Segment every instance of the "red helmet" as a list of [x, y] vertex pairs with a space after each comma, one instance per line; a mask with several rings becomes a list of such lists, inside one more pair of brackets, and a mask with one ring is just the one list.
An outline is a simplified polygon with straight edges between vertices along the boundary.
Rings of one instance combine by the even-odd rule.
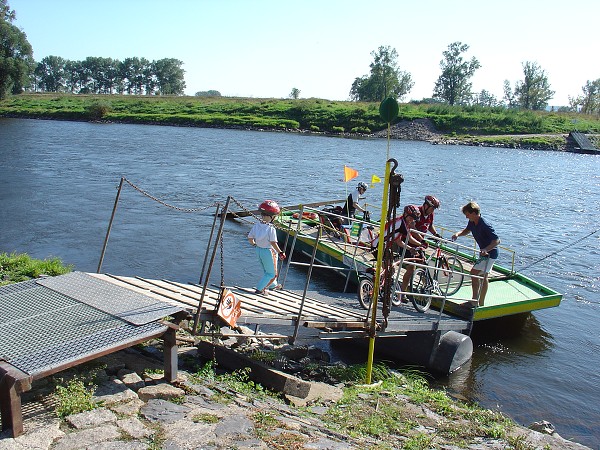
[[424, 202], [437, 209], [438, 208], [439, 208], [441, 203], [440, 202], [436, 197], [431, 195], [427, 195], [424, 200]]
[[274, 201], [272, 200], [266, 200], [259, 205], [259, 209], [261, 213], [266, 215], [273, 216], [278, 215], [280, 212], [280, 208], [278, 204]]
[[420, 213], [418, 207], [414, 205], [408, 205], [404, 207], [403, 215], [405, 216], [409, 216], [413, 217], [415, 221], [419, 220], [420, 216]]

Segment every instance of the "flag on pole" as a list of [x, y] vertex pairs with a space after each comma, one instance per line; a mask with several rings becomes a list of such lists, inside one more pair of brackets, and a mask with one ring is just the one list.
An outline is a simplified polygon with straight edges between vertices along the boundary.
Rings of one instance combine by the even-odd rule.
[[372, 175], [371, 182], [371, 184], [378, 183], [382, 182], [381, 181], [381, 179], [376, 175]]
[[351, 168], [344, 165], [344, 182], [347, 182], [357, 177], [359, 174], [357, 170]]

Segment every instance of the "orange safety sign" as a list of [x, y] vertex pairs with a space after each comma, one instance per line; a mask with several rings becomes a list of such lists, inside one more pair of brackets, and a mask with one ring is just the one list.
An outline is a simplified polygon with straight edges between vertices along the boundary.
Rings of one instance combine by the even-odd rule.
[[232, 327], [236, 326], [237, 319], [241, 316], [241, 302], [229, 289], [224, 289], [222, 293], [221, 299], [217, 313], [220, 317]]

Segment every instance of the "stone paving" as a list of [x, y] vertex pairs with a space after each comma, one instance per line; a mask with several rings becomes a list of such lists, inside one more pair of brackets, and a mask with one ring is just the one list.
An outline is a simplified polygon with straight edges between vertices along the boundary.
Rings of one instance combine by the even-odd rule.
[[[78, 449], [101, 450], [173, 450], [196, 449], [214, 450], [229, 449], [296, 449], [331, 450], [372, 448], [384, 444], [371, 439], [355, 440], [325, 427], [319, 417], [327, 411], [326, 405], [340, 398], [342, 391], [337, 387], [315, 383], [308, 399], [289, 399], [294, 403], [305, 406], [305, 414], [295, 407], [273, 399], [249, 399], [239, 393], [192, 383], [184, 371], [177, 385], [164, 384], [159, 375], [149, 375], [142, 379], [139, 374], [148, 369], [161, 367], [160, 361], [145, 357], [130, 349], [105, 358], [106, 367], [96, 392], [96, 400], [102, 402], [102, 406], [95, 410], [72, 415], [60, 420], [51, 412], [52, 406], [48, 402], [49, 387], [43, 383], [32, 391], [32, 401], [24, 401], [25, 434], [15, 439], [0, 434], [0, 450], [73, 450]], [[529, 449], [583, 449], [587, 447], [527, 429]], [[481, 438], [466, 448], [473, 449], [506, 449], [506, 442]], [[29, 415], [25, 412], [30, 404], [40, 404], [38, 413]], [[227, 395], [234, 397], [232, 401], [222, 403], [217, 400]], [[322, 400], [311, 407], [311, 395]], [[449, 445], [440, 447], [449, 450], [457, 448]]]

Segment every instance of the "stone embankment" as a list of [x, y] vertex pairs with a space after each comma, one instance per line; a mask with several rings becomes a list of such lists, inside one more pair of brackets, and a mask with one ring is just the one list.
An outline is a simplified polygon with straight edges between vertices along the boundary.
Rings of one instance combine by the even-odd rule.
[[[390, 139], [406, 140], [425, 141], [433, 143], [444, 143], [445, 137], [442, 133], [438, 132], [430, 119], [417, 119], [410, 121], [401, 121], [394, 125], [390, 129]], [[380, 138], [387, 138], [388, 134], [387, 129], [373, 134], [373, 137]]]
[[[538, 144], [525, 144], [521, 142], [524, 138], [541, 137], [552, 137], [556, 139], [557, 135], [544, 135], [540, 134], [520, 135], [513, 135], [509, 136], [505, 135], [496, 136], [497, 140], [495, 141], [493, 136], [485, 136], [491, 140], [483, 142], [475, 138], [463, 137], [459, 138], [450, 136], [439, 132], [435, 127], [430, 119], [417, 119], [410, 121], [402, 121], [392, 126], [390, 130], [390, 139], [406, 140], [425, 141], [433, 144], [456, 145], [480, 146], [504, 148], [564, 151], [575, 150], [576, 144], [566, 135], [558, 135], [558, 142], [552, 145]], [[377, 138], [387, 138], [387, 130], [382, 130], [370, 136]], [[505, 139], [510, 138], [508, 142]]]
[[[25, 434], [15, 439], [8, 437], [6, 433], [0, 434], [0, 450], [70, 450], [79, 449], [104, 450], [255, 449], [307, 449], [322, 450], [384, 448], [403, 448], [407, 437], [399, 436], [392, 442], [380, 442], [373, 438], [352, 438], [326, 426], [322, 418], [342, 395], [341, 387], [312, 382], [311, 395], [303, 399], [287, 396], [287, 403], [268, 396], [253, 397], [223, 385], [203, 382], [183, 371], [177, 382], [172, 385], [164, 382], [161, 376], [151, 370], [162, 367], [160, 360], [146, 356], [132, 348], [100, 359], [105, 368], [101, 370], [95, 397], [102, 407], [90, 411], [71, 415], [59, 420], [54, 413], [51, 383], [41, 379], [24, 398]], [[512, 436], [518, 436], [519, 448], [531, 450], [577, 449], [582, 450], [588, 448], [565, 440], [556, 434], [550, 435], [517, 426]], [[412, 404], [406, 399], [399, 399], [414, 411], [415, 420], [421, 421], [414, 430], [425, 435], [435, 435], [436, 427], [431, 425], [442, 419], [422, 404]], [[465, 448], [481, 450], [515, 448], [504, 440], [480, 437], [464, 444]], [[180, 349], [181, 360], [196, 358], [196, 348]], [[453, 450], [459, 448], [455, 444], [439, 442], [433, 448]], [[551, 424], [540, 424], [540, 431], [553, 432]], [[371, 395], [367, 392], [362, 395], [367, 402]]]

